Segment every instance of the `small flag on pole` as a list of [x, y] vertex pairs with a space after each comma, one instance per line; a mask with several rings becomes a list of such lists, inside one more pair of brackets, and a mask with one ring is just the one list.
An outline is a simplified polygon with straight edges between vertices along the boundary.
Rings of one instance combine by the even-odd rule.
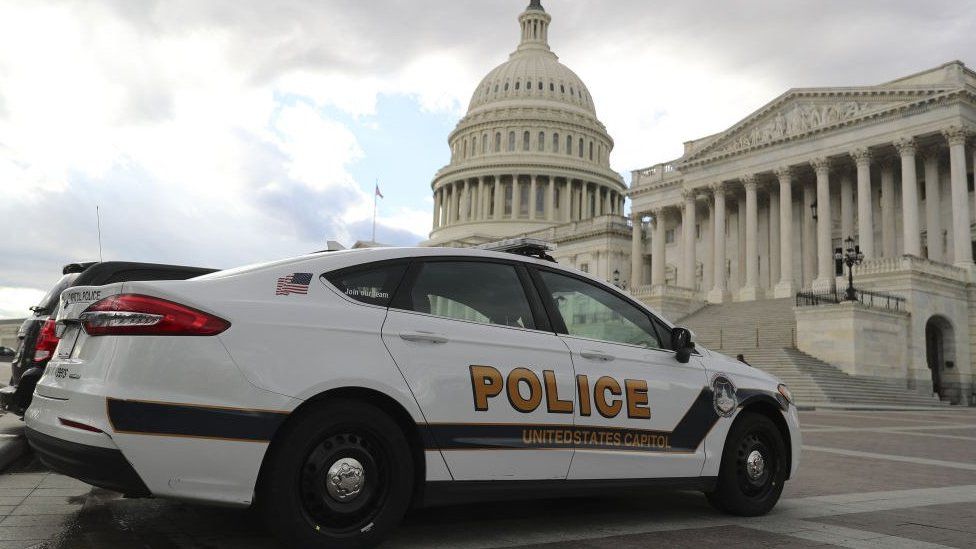
[[381, 192], [377, 184], [375, 187], [375, 196], [379, 197], [380, 198], [385, 198], [384, 196]]

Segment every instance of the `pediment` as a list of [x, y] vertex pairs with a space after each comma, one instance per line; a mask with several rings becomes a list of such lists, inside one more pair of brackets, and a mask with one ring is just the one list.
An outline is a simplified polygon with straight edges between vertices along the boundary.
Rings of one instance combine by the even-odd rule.
[[911, 89], [901, 86], [891, 87], [791, 90], [744, 119], [721, 134], [707, 145], [680, 160], [683, 165], [728, 156], [849, 125], [921, 102], [930, 101], [937, 97], [961, 89], [955, 86], [927, 86]]

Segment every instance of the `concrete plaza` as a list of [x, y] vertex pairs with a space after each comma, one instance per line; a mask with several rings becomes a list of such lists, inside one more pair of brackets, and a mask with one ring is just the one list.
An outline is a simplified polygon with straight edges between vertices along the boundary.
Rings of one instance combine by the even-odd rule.
[[[413, 512], [385, 547], [398, 548], [582, 547], [619, 549], [665, 545], [672, 547], [792, 547], [907, 548], [974, 547], [976, 540], [976, 408], [932, 411], [851, 411], [831, 410], [800, 412], [805, 444], [799, 476], [788, 483], [782, 500], [769, 516], [751, 519], [729, 517], [713, 511], [700, 493], [667, 492], [628, 496], [500, 503], [428, 509]], [[44, 470], [28, 457], [0, 476], [0, 549], [27, 548], [269, 548], [277, 546], [258, 526], [257, 518], [247, 510], [223, 509], [162, 500], [130, 500]]]

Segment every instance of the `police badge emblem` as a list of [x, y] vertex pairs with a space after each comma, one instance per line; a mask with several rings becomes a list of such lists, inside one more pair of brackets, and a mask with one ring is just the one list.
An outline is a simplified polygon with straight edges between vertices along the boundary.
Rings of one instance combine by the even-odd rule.
[[712, 381], [713, 399], [713, 404], [716, 412], [723, 417], [732, 417], [738, 404], [736, 386], [725, 376], [720, 374], [713, 377]]

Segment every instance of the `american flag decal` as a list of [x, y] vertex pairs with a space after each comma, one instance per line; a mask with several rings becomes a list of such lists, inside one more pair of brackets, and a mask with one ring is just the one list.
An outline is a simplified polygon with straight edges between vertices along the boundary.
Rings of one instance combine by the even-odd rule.
[[277, 282], [275, 295], [287, 295], [296, 294], [307, 295], [309, 285], [313, 276], [312, 273], [296, 273], [278, 278]]

